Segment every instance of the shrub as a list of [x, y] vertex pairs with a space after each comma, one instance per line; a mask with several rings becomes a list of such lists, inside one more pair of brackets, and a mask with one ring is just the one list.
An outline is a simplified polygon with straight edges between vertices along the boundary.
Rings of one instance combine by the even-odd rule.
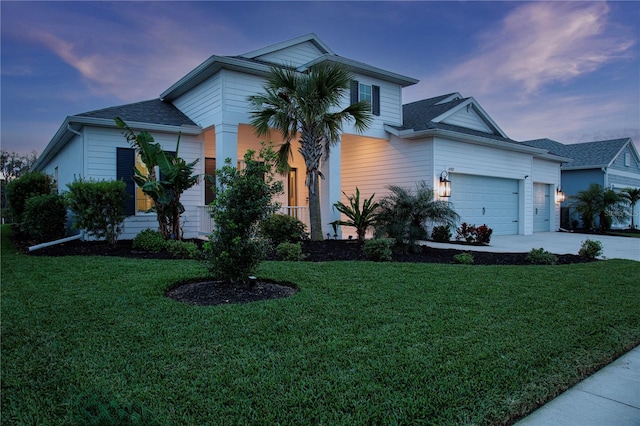
[[22, 215], [25, 209], [27, 200], [33, 196], [50, 194], [52, 191], [52, 181], [49, 176], [41, 172], [29, 172], [14, 180], [8, 183], [6, 187], [6, 196], [13, 219], [17, 223], [22, 222]]
[[431, 240], [438, 242], [446, 242], [450, 241], [452, 235], [450, 225], [446, 225], [442, 226], [435, 226], [432, 231], [431, 236]]
[[39, 242], [53, 241], [64, 237], [67, 212], [63, 196], [55, 194], [33, 196], [26, 200], [25, 208], [22, 215], [21, 230], [31, 237]]
[[69, 207], [75, 214], [75, 227], [86, 230], [88, 234], [100, 238], [106, 238], [111, 244], [115, 244], [122, 229], [122, 225], [125, 218], [124, 209], [124, 203], [126, 196], [126, 184], [122, 181], [87, 181], [80, 178], [67, 185], [69, 189], [66, 197]]
[[282, 214], [272, 214], [264, 220], [260, 222], [260, 229], [264, 237], [269, 239], [275, 246], [285, 242], [292, 243], [302, 240], [305, 235], [305, 225], [299, 220], [291, 216]]
[[547, 251], [542, 248], [537, 249], [533, 249], [527, 254], [526, 259], [529, 262], [533, 264], [544, 265], [552, 265], [556, 263], [558, 259], [558, 257], [552, 253]]
[[469, 243], [478, 244], [489, 244], [493, 230], [485, 225], [477, 227], [474, 225], [470, 225], [466, 223], [462, 223], [460, 227], [456, 231], [456, 240], [463, 240]]
[[474, 259], [472, 254], [467, 252], [463, 253], [461, 253], [453, 256], [456, 263], [468, 265], [474, 264]]
[[367, 259], [375, 261], [392, 261], [392, 248], [395, 242], [395, 240], [388, 238], [379, 238], [381, 239], [366, 240], [363, 246], [363, 250]]
[[213, 232], [209, 242], [205, 244], [204, 261], [211, 274], [219, 279], [235, 282], [248, 283], [249, 277], [267, 255], [268, 249], [267, 241], [258, 234], [258, 224], [274, 212], [279, 206], [271, 201], [273, 196], [282, 191], [282, 183], [273, 179], [272, 171], [275, 166], [275, 154], [272, 149], [263, 147], [258, 158], [254, 158], [254, 152], [250, 150], [244, 156], [246, 168], [239, 170], [233, 166], [230, 159], [226, 159], [223, 168], [217, 171], [218, 192], [212, 207], [212, 215], [216, 227]]
[[602, 254], [603, 250], [603, 246], [601, 242], [597, 240], [592, 240], [588, 239], [583, 242], [579, 251], [579, 256], [585, 257], [590, 259], [594, 259]]
[[304, 259], [304, 256], [302, 252], [302, 248], [301, 243], [295, 243], [283, 242], [278, 245], [276, 249], [278, 256], [284, 260], [291, 261], [300, 261]]
[[157, 253], [162, 251], [165, 247], [165, 241], [162, 235], [159, 231], [150, 229], [148, 228], [138, 233], [134, 239], [133, 238], [132, 246], [134, 249]]
[[165, 240], [164, 243], [164, 248], [175, 257], [183, 259], [197, 259], [199, 256], [199, 250], [197, 246], [194, 242], [191, 242], [179, 240]]

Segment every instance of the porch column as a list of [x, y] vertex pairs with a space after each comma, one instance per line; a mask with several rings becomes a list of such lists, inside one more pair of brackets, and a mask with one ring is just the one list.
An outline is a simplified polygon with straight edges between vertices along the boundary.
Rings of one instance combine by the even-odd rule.
[[231, 158], [231, 164], [233, 167], [237, 167], [238, 157], [238, 124], [233, 124], [221, 123], [215, 125], [216, 160], [218, 169], [224, 165], [224, 161], [228, 158]]
[[[323, 163], [321, 170], [324, 177], [321, 181], [321, 209], [323, 234], [326, 238], [327, 232], [333, 237], [334, 232], [330, 223], [340, 219], [340, 213], [331, 206], [341, 199], [341, 140], [331, 148], [329, 161]], [[338, 239], [342, 238], [341, 228], [338, 228]]]

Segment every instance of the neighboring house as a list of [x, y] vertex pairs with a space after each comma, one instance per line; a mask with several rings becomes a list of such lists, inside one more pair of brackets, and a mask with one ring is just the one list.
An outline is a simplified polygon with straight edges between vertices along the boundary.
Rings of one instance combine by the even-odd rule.
[[[618, 191], [624, 188], [640, 188], [640, 156], [633, 142], [629, 137], [620, 139], [606, 140], [574, 144], [564, 144], [548, 139], [531, 140], [522, 143], [535, 147], [544, 149], [548, 151], [572, 159], [561, 166], [561, 187], [567, 198], [565, 206], [570, 204], [570, 197], [575, 195], [580, 191], [585, 190], [593, 183]], [[634, 223], [640, 223], [640, 209], [636, 205]], [[630, 217], [627, 223], [614, 223], [615, 227], [629, 227], [631, 222]]]
[[[113, 120], [118, 115], [136, 130], [147, 129], [166, 151], [174, 151], [178, 134], [182, 134], [178, 155], [188, 162], [199, 159], [196, 174], [213, 174], [227, 157], [236, 165], [248, 148], [258, 149], [262, 140], [255, 136], [250, 120], [249, 96], [263, 91], [264, 78], [273, 66], [293, 67], [302, 72], [317, 63], [332, 62], [343, 64], [353, 73], [351, 95], [343, 104], [365, 99], [372, 103], [373, 123], [364, 134], [358, 134], [350, 124], [346, 126], [341, 140], [333, 149], [329, 161], [323, 165], [321, 187], [323, 234], [333, 233], [329, 223], [340, 216], [331, 206], [359, 188], [363, 196], [385, 196], [389, 184], [413, 187], [422, 179], [435, 188], [442, 176], [451, 181], [451, 197], [447, 198], [465, 222], [492, 227], [495, 234], [529, 234], [535, 231], [553, 231], [559, 228], [559, 207], [553, 195], [560, 184], [560, 163], [569, 159], [509, 139], [475, 99], [454, 93], [402, 106], [402, 90], [419, 80], [338, 56], [313, 33], [238, 56], [212, 56], [162, 93], [158, 99], [103, 109], [67, 117], [33, 167], [53, 175], [62, 192], [75, 177], [98, 179], [124, 179], [132, 196], [122, 238], [132, 238], [142, 229], [155, 227], [155, 214], [145, 213], [149, 200], [131, 184], [132, 167], [139, 161]], [[212, 231], [206, 205], [212, 201], [213, 194], [207, 183], [203, 181], [183, 194], [182, 201], [186, 209], [183, 219], [185, 237], [190, 238]], [[308, 217], [304, 162], [296, 150], [290, 174], [284, 178], [285, 194], [279, 199], [284, 211], [306, 222]], [[277, 145], [283, 142], [278, 132], [272, 132], [269, 140]], [[351, 229], [342, 229], [342, 236], [349, 235]]]

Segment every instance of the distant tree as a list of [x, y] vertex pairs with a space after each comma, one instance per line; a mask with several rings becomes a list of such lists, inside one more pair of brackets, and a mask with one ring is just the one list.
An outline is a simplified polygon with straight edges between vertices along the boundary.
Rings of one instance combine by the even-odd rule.
[[1, 195], [0, 200], [2, 209], [9, 207], [7, 198], [6, 185], [10, 182], [18, 178], [28, 172], [37, 159], [38, 156], [36, 151], [33, 151], [29, 154], [24, 154], [16, 153], [15, 151], [9, 152], [5, 150], [0, 150], [0, 189]]
[[640, 188], [625, 188], [621, 190], [620, 195], [630, 204], [631, 210], [631, 229], [635, 229], [634, 217], [635, 215], [635, 206], [640, 200]]

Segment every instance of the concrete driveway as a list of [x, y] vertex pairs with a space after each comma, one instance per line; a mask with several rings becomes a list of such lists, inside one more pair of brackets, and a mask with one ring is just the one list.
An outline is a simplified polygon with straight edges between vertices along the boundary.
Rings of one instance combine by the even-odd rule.
[[[600, 241], [603, 246], [603, 253], [602, 258], [610, 259], [615, 258], [628, 259], [640, 261], [640, 238], [593, 235], [561, 232], [542, 232], [529, 235], [518, 235], [492, 236], [490, 246], [477, 246], [469, 247], [469, 250], [495, 252], [528, 252], [533, 248], [543, 248], [548, 251], [557, 254], [578, 254], [582, 243], [587, 239]], [[428, 240], [427, 246], [434, 247], [459, 249], [464, 246], [454, 244], [436, 243]]]

